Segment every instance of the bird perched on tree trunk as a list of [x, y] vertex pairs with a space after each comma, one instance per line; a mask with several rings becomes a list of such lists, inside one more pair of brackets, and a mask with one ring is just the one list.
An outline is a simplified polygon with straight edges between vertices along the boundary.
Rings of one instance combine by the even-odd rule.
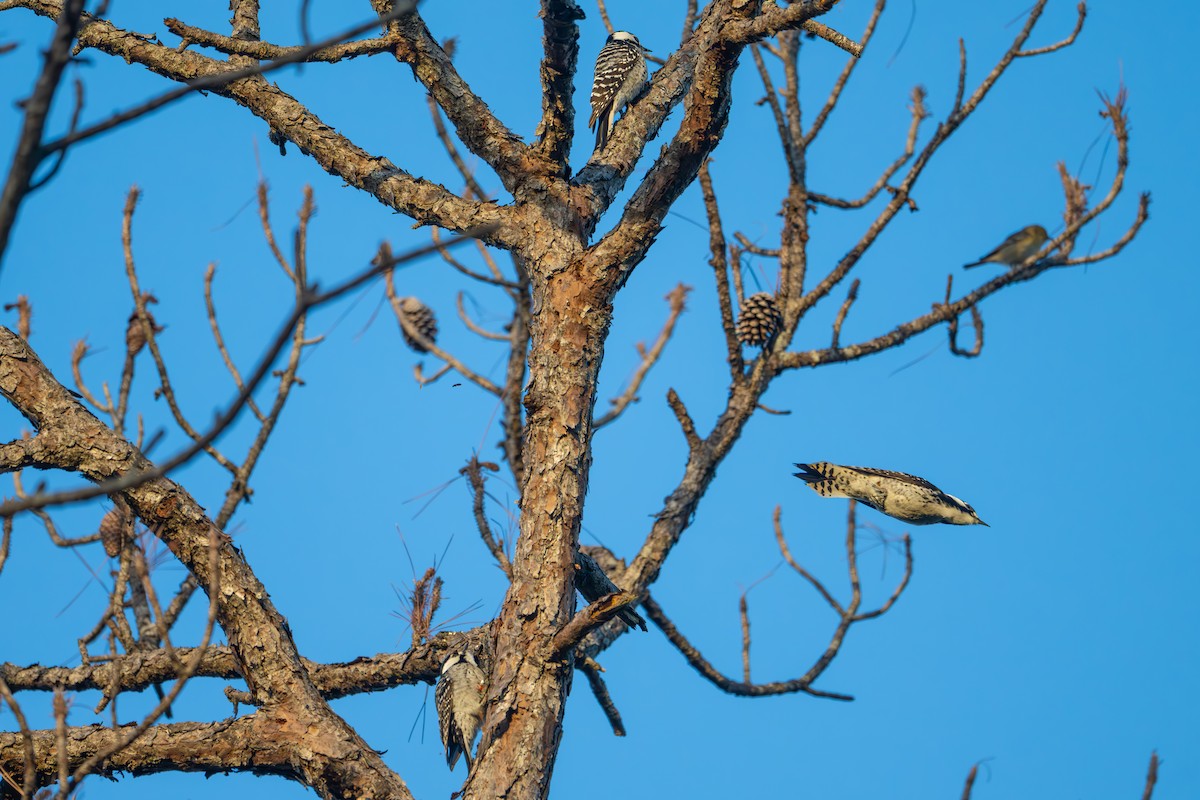
[[[590, 604], [609, 594], [623, 591], [611, 579], [594, 557], [580, 550], [576, 555], [576, 570], [575, 587]], [[637, 628], [647, 631], [645, 619], [631, 607], [627, 606], [616, 614], [630, 629]]]
[[1004, 242], [977, 261], [965, 264], [963, 268], [969, 268], [981, 265], [985, 263], [1001, 263], [1012, 267], [1020, 264], [1033, 255], [1039, 250], [1049, 237], [1045, 229], [1039, 225], [1030, 225], [1007, 237]]
[[467, 651], [450, 655], [443, 664], [435, 692], [435, 702], [438, 715], [440, 737], [443, 743], [449, 768], [453, 770], [460, 755], [465, 757], [469, 774], [473, 763], [471, 748], [482, 722], [484, 706], [484, 693], [486, 677], [480, 668], [473, 653]]
[[610, 35], [597, 57], [591, 99], [592, 112], [589, 121], [589, 127], [596, 130], [596, 150], [601, 150], [605, 145], [617, 114], [641, 92], [648, 78], [648, 72], [644, 54], [650, 52], [641, 45], [636, 36], [626, 31], [616, 31]]
[[961, 525], [981, 524], [986, 526], [970, 505], [919, 477], [904, 473], [878, 469], [835, 465], [827, 462], [817, 462], [810, 464], [794, 464], [802, 471], [794, 474], [822, 497], [841, 497], [854, 499], [896, 519], [918, 525], [941, 523]]

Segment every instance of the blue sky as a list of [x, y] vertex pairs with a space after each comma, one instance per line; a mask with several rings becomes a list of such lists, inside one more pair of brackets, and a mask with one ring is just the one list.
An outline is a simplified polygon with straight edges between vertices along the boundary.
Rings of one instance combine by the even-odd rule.
[[[1137, 13], [1097, 1], [1074, 48], [1017, 63], [916, 185], [919, 213], [901, 215], [860, 264], [861, 295], [842, 332], [843, 343], [870, 338], [928, 310], [952, 271], [960, 288], [987, 280], [993, 269], [959, 270], [1020, 226], [1060, 224], [1059, 159], [1101, 188], [1111, 179], [1114, 158], [1095, 93], [1128, 85], [1133, 135], [1126, 194], [1079, 246], [1103, 248], [1133, 219], [1137, 191], [1153, 191], [1150, 223], [1118, 259], [1012, 287], [982, 305], [988, 339], [979, 360], [953, 358], [939, 329], [879, 357], [778, 378], [764, 402], [793, 413], [753, 419], [652, 592], [683, 632], [721, 669], [740, 673], [739, 593], [779, 564], [770, 515], [778, 503], [794, 554], [845, 598], [844, 502], [821, 499], [791, 478], [791, 462], [823, 460], [916, 472], [970, 502], [992, 527], [915, 529], [913, 584], [888, 615], [856, 627], [817, 688], [855, 695], [853, 704], [796, 696], [751, 700], [725, 696], [700, 678], [656, 630], [628, 635], [600, 659], [630, 735], [614, 738], [581, 676], [575, 681], [552, 790], [557, 797], [801, 795], [828, 798], [957, 798], [971, 765], [983, 761], [974, 797], [1138, 798], [1151, 749], [1162, 756], [1158, 800], [1200, 797], [1199, 639], [1193, 614], [1200, 546], [1187, 502], [1194, 494], [1196, 360], [1190, 320], [1198, 298], [1197, 261], [1187, 244], [1200, 169], [1191, 140], [1200, 120], [1187, 92], [1200, 11], [1185, 4], [1149, 4]], [[34, 306], [33, 347], [64, 382], [74, 341], [85, 337], [97, 353], [84, 364], [89, 383], [118, 382], [129, 303], [118, 236], [125, 192], [135, 183], [144, 191], [133, 231], [141, 281], [160, 298], [161, 342], [187, 413], [201, 425], [234, 394], [208, 332], [202, 293], [205, 266], [217, 262], [216, 302], [236, 359], [247, 370], [290, 307], [291, 291], [263, 242], [252, 200], [260, 169], [270, 186], [276, 232], [287, 241], [305, 184], [312, 184], [319, 210], [310, 230], [310, 270], [326, 286], [364, 267], [384, 238], [398, 250], [427, 243], [427, 235], [294, 152], [280, 159], [260, 121], [221, 97], [193, 97], [72, 152], [58, 177], [25, 204], [0, 274], [0, 301], [28, 294]], [[378, 284], [314, 317], [327, 341], [307, 354], [299, 388], [256, 473], [254, 498], [230, 527], [309, 658], [336, 661], [404, 648], [407, 639], [393, 588], [412, 585], [402, 535], [419, 571], [443, 554], [447, 613], [481, 604], [467, 619], [478, 624], [495, 613], [504, 586], [473, 531], [467, 491], [456, 472], [474, 451], [497, 460], [494, 400], [450, 378], [420, 390]], [[599, 392], [615, 397], [667, 313], [664, 295], [679, 281], [696, 287], [665, 357], [621, 421], [598, 433], [583, 537], [631, 558], [684, 467], [683, 440], [663, 397], [674, 386], [704, 432], [724, 403], [726, 374], [698, 186], [676, 203], [664, 233], [619, 298]], [[1025, 2], [893, 2], [847, 94], [808, 159], [813, 190], [857, 197], [901, 148], [911, 86], [924, 84], [935, 120], [952, 105], [960, 35], [967, 40], [970, 85], [977, 84], [1019, 29]], [[409, 69], [384, 57], [277, 72], [274, 80], [363, 147], [417, 173], [459, 189]], [[97, 620], [106, 596], [77, 555], [53, 548], [32, 520], [19, 520], [0, 598], [9, 609], [0, 662], [77, 664], [76, 638]], [[458, 37], [458, 69], [503, 121], [528, 141], [539, 118], [537, 11], [470, 2], [424, 9], [435, 37]], [[712, 164], [727, 229], [774, 245], [784, 173], [749, 56], [736, 77], [733, 119]], [[448, 795], [464, 776], [446, 772], [425, 687], [409, 687], [334, 703], [422, 797]], [[794, 678], [822, 651], [835, 621], [818, 596], [785, 567], [750, 592], [755, 680]], [[506, 301], [431, 260], [400, 273], [401, 291], [421, 297], [440, 315], [443, 344], [490, 378], [502, 379], [502, 347], [478, 340], [454, 319], [454, 292], [465, 288], [485, 325], [502, 324]], [[308, 796], [303, 788], [276, 779], [166, 775], [117, 783], [88, 779], [86, 797]], [[22, 12], [0, 13], [0, 40], [26, 43], [5, 57], [0, 144], [8, 155], [48, 24]], [[127, 107], [167, 87], [147, 71], [92, 52], [76, 73], [87, 84], [87, 120]], [[612, 18], [662, 56], [678, 41], [683, 3], [609, 2]], [[810, 271], [835, 262], [857, 239], [878, 205], [859, 213], [824, 209], [813, 219]], [[118, 24], [171, 41], [160, 15], [224, 32], [227, 10], [115, 3]], [[803, 45], [802, 94], [810, 120], [844, 60], [821, 41]], [[901, 557], [873, 546], [861, 558], [867, 603], [883, 601], [900, 575]], [[230, 714], [218, 681], [193, 681], [179, 705], [180, 719], [218, 719]], [[594, 6], [585, 6], [575, 107], [584, 112], [593, 56], [606, 35]], [[133, 406], [168, 434], [156, 457], [181, 445], [143, 364]], [[218, 468], [198, 460], [177, 477], [214, 512], [225, 488]], [[825, 346], [841, 291], [805, 320], [796, 347]], [[1032, 43], [1059, 40], [1074, 24], [1074, 3], [1052, 0]], [[359, 22], [362, 8], [313, 3], [316, 36]], [[296, 3], [264, 14], [264, 37], [283, 43], [296, 41]], [[871, 4], [846, 0], [825, 21], [857, 39]], [[65, 534], [92, 532], [104, 510], [96, 504], [55, 513]], [[504, 530], [513, 492], [497, 479], [488, 513]], [[865, 508], [859, 517], [894, 539], [907, 527]], [[52, 724], [45, 698], [21, 698], [36, 728]], [[96, 696], [77, 695], [70, 721], [88, 725]], [[221, 444], [240, 455], [252, 428], [239, 424]], [[678, 121], [675, 117], [633, 173], [639, 179]], [[748, 284], [773, 285], [772, 263], [758, 260]], [[572, 164], [583, 167], [592, 140], [581, 124]], [[160, 592], [184, 577], [170, 561], [161, 567]], [[17, 437], [25, 421], [3, 409], [4, 437]], [[98, 545], [80, 553], [100, 575], [108, 570]], [[121, 713], [132, 720], [148, 699], [127, 697]], [[423, 510], [430, 491], [454, 481]]]

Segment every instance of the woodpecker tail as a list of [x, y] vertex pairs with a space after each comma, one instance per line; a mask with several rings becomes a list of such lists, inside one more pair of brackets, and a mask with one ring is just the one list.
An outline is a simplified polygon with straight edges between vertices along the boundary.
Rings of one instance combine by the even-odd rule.
[[793, 465], [803, 472], [794, 473], [795, 477], [799, 478], [809, 484], [826, 480], [826, 476], [819, 471], [819, 464], [806, 464], [796, 463]]
[[795, 477], [799, 478], [822, 497], [847, 497], [846, 493], [835, 485], [833, 478], [833, 465], [826, 462], [817, 462], [810, 464], [804, 464], [798, 463], [794, 464], [801, 472], [794, 473]]
[[963, 265], [964, 268], [970, 268], [982, 265], [989, 262], [986, 258], [981, 260]]
[[598, 116], [596, 123], [596, 143], [594, 151], [601, 151], [606, 144], [609, 133], [610, 123], [610, 115], [607, 113], [603, 113]]

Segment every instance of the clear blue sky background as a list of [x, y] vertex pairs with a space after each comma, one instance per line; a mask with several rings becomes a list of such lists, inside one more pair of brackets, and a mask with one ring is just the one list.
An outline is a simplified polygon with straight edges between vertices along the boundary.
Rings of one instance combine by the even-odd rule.
[[[866, 361], [780, 377], [764, 402], [793, 413], [753, 420], [653, 591], [686, 635], [730, 675], [740, 673], [737, 596], [779, 564], [770, 518], [777, 503], [795, 555], [845, 598], [844, 502], [822, 500], [791, 477], [793, 461], [827, 460], [917, 472], [972, 503], [991, 528], [916, 528], [914, 582], [890, 614], [855, 628], [819, 688], [855, 695], [853, 704], [796, 696], [752, 700], [727, 697], [700, 678], [655, 630], [626, 636], [600, 659], [630, 735], [614, 738], [581, 676], [574, 683], [553, 793], [578, 800], [611, 796], [957, 798], [970, 766], [983, 761], [975, 798], [1139, 798], [1150, 751], [1161, 753], [1159, 800], [1200, 797], [1200, 646], [1194, 612], [1200, 548], [1194, 519], [1197, 265], [1192, 225], [1197, 179], [1194, 45], [1200, 14], [1190, 3], [1122, 5], [1100, 0], [1074, 48], [1017, 64], [917, 184], [918, 214], [903, 213], [862, 261], [860, 298], [843, 330], [843, 342], [867, 339], [928, 310], [952, 271], [963, 288], [994, 273], [958, 269], [1025, 224], [1059, 225], [1062, 199], [1054, 164], [1061, 159], [1104, 192], [1115, 161], [1095, 93], [1129, 85], [1133, 136], [1127, 193], [1079, 247], [1103, 249], [1132, 219], [1138, 190], [1154, 192], [1150, 224], [1115, 262], [1052, 273], [986, 301], [987, 346], [977, 361], [949, 356], [941, 329]], [[224, 98], [194, 97], [73, 151], [59, 176], [25, 205], [0, 276], [0, 301], [28, 293], [35, 310], [32, 345], [65, 382], [72, 343], [84, 337], [98, 353], [84, 364], [89, 383], [117, 385], [129, 302], [118, 236], [125, 191], [142, 187], [134, 238], [142, 284], [158, 296], [163, 346], [188, 415], [201, 426], [233, 396], [207, 327], [201, 289], [206, 264], [217, 262], [217, 305], [238, 362], [247, 370], [290, 306], [292, 292], [265, 247], [252, 201], [259, 169], [269, 182], [277, 231], [286, 241], [306, 183], [314, 187], [319, 210], [310, 233], [310, 270], [327, 285], [364, 267], [384, 238], [399, 250], [427, 243], [427, 235], [294, 152], [280, 159], [261, 121]], [[445, 551], [446, 610], [480, 623], [496, 612], [504, 587], [475, 535], [459, 469], [474, 451], [498, 459], [494, 400], [451, 378], [420, 390], [378, 284], [314, 318], [326, 341], [306, 356], [299, 389], [253, 480], [255, 495], [231, 528], [309, 658], [334, 661], [406, 647], [394, 589], [412, 585], [401, 533], [420, 571]], [[653, 338], [667, 312], [662, 297], [680, 280], [696, 288], [667, 355], [621, 422], [598, 433], [584, 537], [632, 557], [684, 465], [683, 440], [663, 398], [675, 386], [705, 431], [724, 402], [726, 374], [698, 187], [677, 202], [665, 232], [620, 297], [602, 377], [601, 397], [616, 395], [636, 363], [635, 343]], [[959, 36], [965, 37], [974, 87], [1017, 32], [1026, 3], [895, 2], [808, 164], [814, 190], [857, 197], [902, 146], [910, 87], [925, 84], [935, 120], [952, 106]], [[384, 56], [275, 74], [280, 85], [366, 149], [457, 190], [460, 185], [433, 135], [421, 88], [407, 68]], [[0, 588], [6, 619], [0, 662], [78, 664], [75, 640], [99, 618], [106, 594], [90, 573], [108, 574], [99, 544], [77, 555], [51, 547], [33, 519], [20, 519]], [[428, 3], [424, 13], [436, 37], [457, 36], [460, 72], [512, 129], [529, 140], [538, 119], [539, 24], [534, 4]], [[735, 114], [712, 167], [728, 228], [773, 245], [785, 173], [748, 55], [735, 81]], [[446, 797], [464, 777], [446, 772], [427, 689], [409, 687], [334, 703], [421, 797]], [[836, 620], [800, 577], [783, 569], [750, 592], [755, 680], [794, 678], [822, 651]], [[492, 379], [502, 378], [502, 347], [476, 340], [454, 319], [454, 291], [466, 287], [484, 324], [502, 324], [506, 301], [431, 260], [401, 273], [401, 291], [420, 296], [440, 314], [445, 345]], [[114, 783], [92, 777], [83, 791], [89, 797], [309, 797], [306, 790], [278, 779], [169, 775]], [[0, 40], [25, 43], [1, 59], [0, 143], [7, 159], [19, 125], [13, 102], [27, 95], [50, 24], [16, 11], [0, 15]], [[90, 51], [83, 67], [90, 121], [168, 88], [143, 69]], [[227, 32], [225, 4], [114, 3], [120, 25], [174, 43], [160, 16]], [[678, 42], [683, 2], [610, 1], [612, 17], [662, 56]], [[809, 270], [826, 268], [855, 242], [877, 207], [862, 213], [824, 209], [814, 218]], [[803, 94], [810, 120], [844, 61], [839, 50], [813, 41], [802, 50]], [[901, 574], [897, 552], [870, 546], [862, 557], [867, 603], [882, 601]], [[217, 681], [194, 681], [179, 704], [179, 719], [220, 719], [231, 713]], [[584, 118], [593, 57], [606, 35], [594, 7], [586, 6], [575, 106]], [[136, 382], [134, 408], [170, 431], [158, 457], [183, 443], [167, 419], [147, 362]], [[196, 461], [177, 477], [214, 511], [225, 486], [215, 465]], [[367, 4], [313, 3], [315, 36], [361, 21]], [[1075, 4], [1053, 0], [1031, 43], [1048, 44], [1071, 30]], [[297, 3], [266, 4], [264, 37], [295, 42]], [[798, 347], [825, 346], [841, 292], [805, 320]], [[824, 21], [858, 38], [869, 10], [868, 0], [846, 0]], [[64, 534], [91, 533], [104, 510], [96, 505], [55, 512]], [[495, 480], [489, 513], [505, 531], [513, 492]], [[34, 727], [51, 726], [47, 698], [22, 697]], [[905, 525], [863, 508], [860, 519], [897, 538]], [[97, 696], [77, 695], [70, 721], [89, 724]], [[220, 444], [240, 455], [252, 428], [240, 424]], [[677, 114], [633, 174], [639, 179], [677, 123]], [[591, 149], [581, 119], [573, 163], [581, 168]], [[159, 569], [161, 592], [184, 577], [170, 560]], [[121, 698], [121, 716], [133, 720], [149, 699]], [[25, 421], [0, 410], [5, 437], [17, 437]], [[757, 280], [773, 285], [772, 263], [756, 262]]]

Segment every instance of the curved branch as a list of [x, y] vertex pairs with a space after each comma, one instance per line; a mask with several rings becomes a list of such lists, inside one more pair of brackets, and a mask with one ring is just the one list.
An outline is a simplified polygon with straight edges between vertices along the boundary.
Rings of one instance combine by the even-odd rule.
[[648, 350], [639, 343], [638, 349], [642, 359], [629, 383], [620, 396], [610, 401], [612, 408], [593, 422], [593, 431], [617, 419], [631, 403], [639, 399], [637, 393], [652, 367], [658, 362], [681, 314], [686, 309], [686, 298], [692, 288], [680, 282], [666, 297], [670, 305], [670, 312], [654, 344]]
[[757, 684], [734, 680], [726, 676], [714, 667], [678, 630], [651, 596], [647, 595], [643, 601], [643, 607], [651, 621], [662, 630], [669, 640], [681, 653], [693, 668], [721, 690], [734, 695], [750, 697], [759, 697], [801, 692], [820, 697], [852, 702], [852, 696], [813, 689], [805, 679], [799, 679]]
[[[294, 62], [286, 59], [235, 70], [222, 61], [155, 43], [103, 20], [90, 18], [78, 34], [79, 45], [122, 58], [185, 85], [139, 107], [46, 145], [44, 151], [57, 150], [201, 89], [232, 98], [310, 154], [323, 169], [343, 179], [348, 185], [364, 190], [385, 205], [407, 215], [423, 225], [432, 224], [454, 231], [485, 225], [493, 225], [486, 240], [508, 250], [518, 245], [524, 233], [517, 230], [505, 233], [495, 226], [510, 213], [493, 203], [474, 203], [458, 197], [441, 186], [411, 175], [385, 158], [371, 155], [340, 134], [261, 74]], [[57, 17], [63, 4], [54, 0], [14, 0], [11, 6], [27, 8], [42, 16]], [[379, 24], [376, 19], [365, 28]]]
[[449, 55], [433, 38], [417, 10], [394, 15], [393, 0], [372, 0], [372, 5], [381, 16], [394, 17], [388, 27], [389, 33], [398, 34], [399, 39], [392, 52], [397, 60], [410, 66], [416, 79], [423, 84], [454, 126], [457, 135], [470, 152], [479, 157], [495, 171], [507, 190], [513, 191], [518, 180], [525, 176], [527, 149], [521, 139], [504, 125], [472, 90], [455, 69]]
[[1072, 45], [1081, 31], [1087, 14], [1086, 2], [1079, 2], [1077, 6], [1077, 19], [1073, 30], [1066, 38], [1048, 46], [1026, 50], [1022, 50], [1016, 53], [1016, 57], [1027, 57], [1047, 54]]
[[[283, 46], [256, 40], [251, 41], [233, 36], [225, 36], [197, 27], [189, 25], [176, 18], [164, 18], [163, 23], [169, 31], [184, 40], [183, 45], [197, 44], [226, 54], [245, 56], [261, 60], [277, 60], [288, 59], [289, 63], [333, 63], [346, 59], [392, 51], [400, 38], [394, 34], [387, 34], [381, 37], [351, 41], [341, 41], [345, 36], [335, 38], [342, 43], [323, 46]], [[371, 28], [379, 23], [371, 22]]]

